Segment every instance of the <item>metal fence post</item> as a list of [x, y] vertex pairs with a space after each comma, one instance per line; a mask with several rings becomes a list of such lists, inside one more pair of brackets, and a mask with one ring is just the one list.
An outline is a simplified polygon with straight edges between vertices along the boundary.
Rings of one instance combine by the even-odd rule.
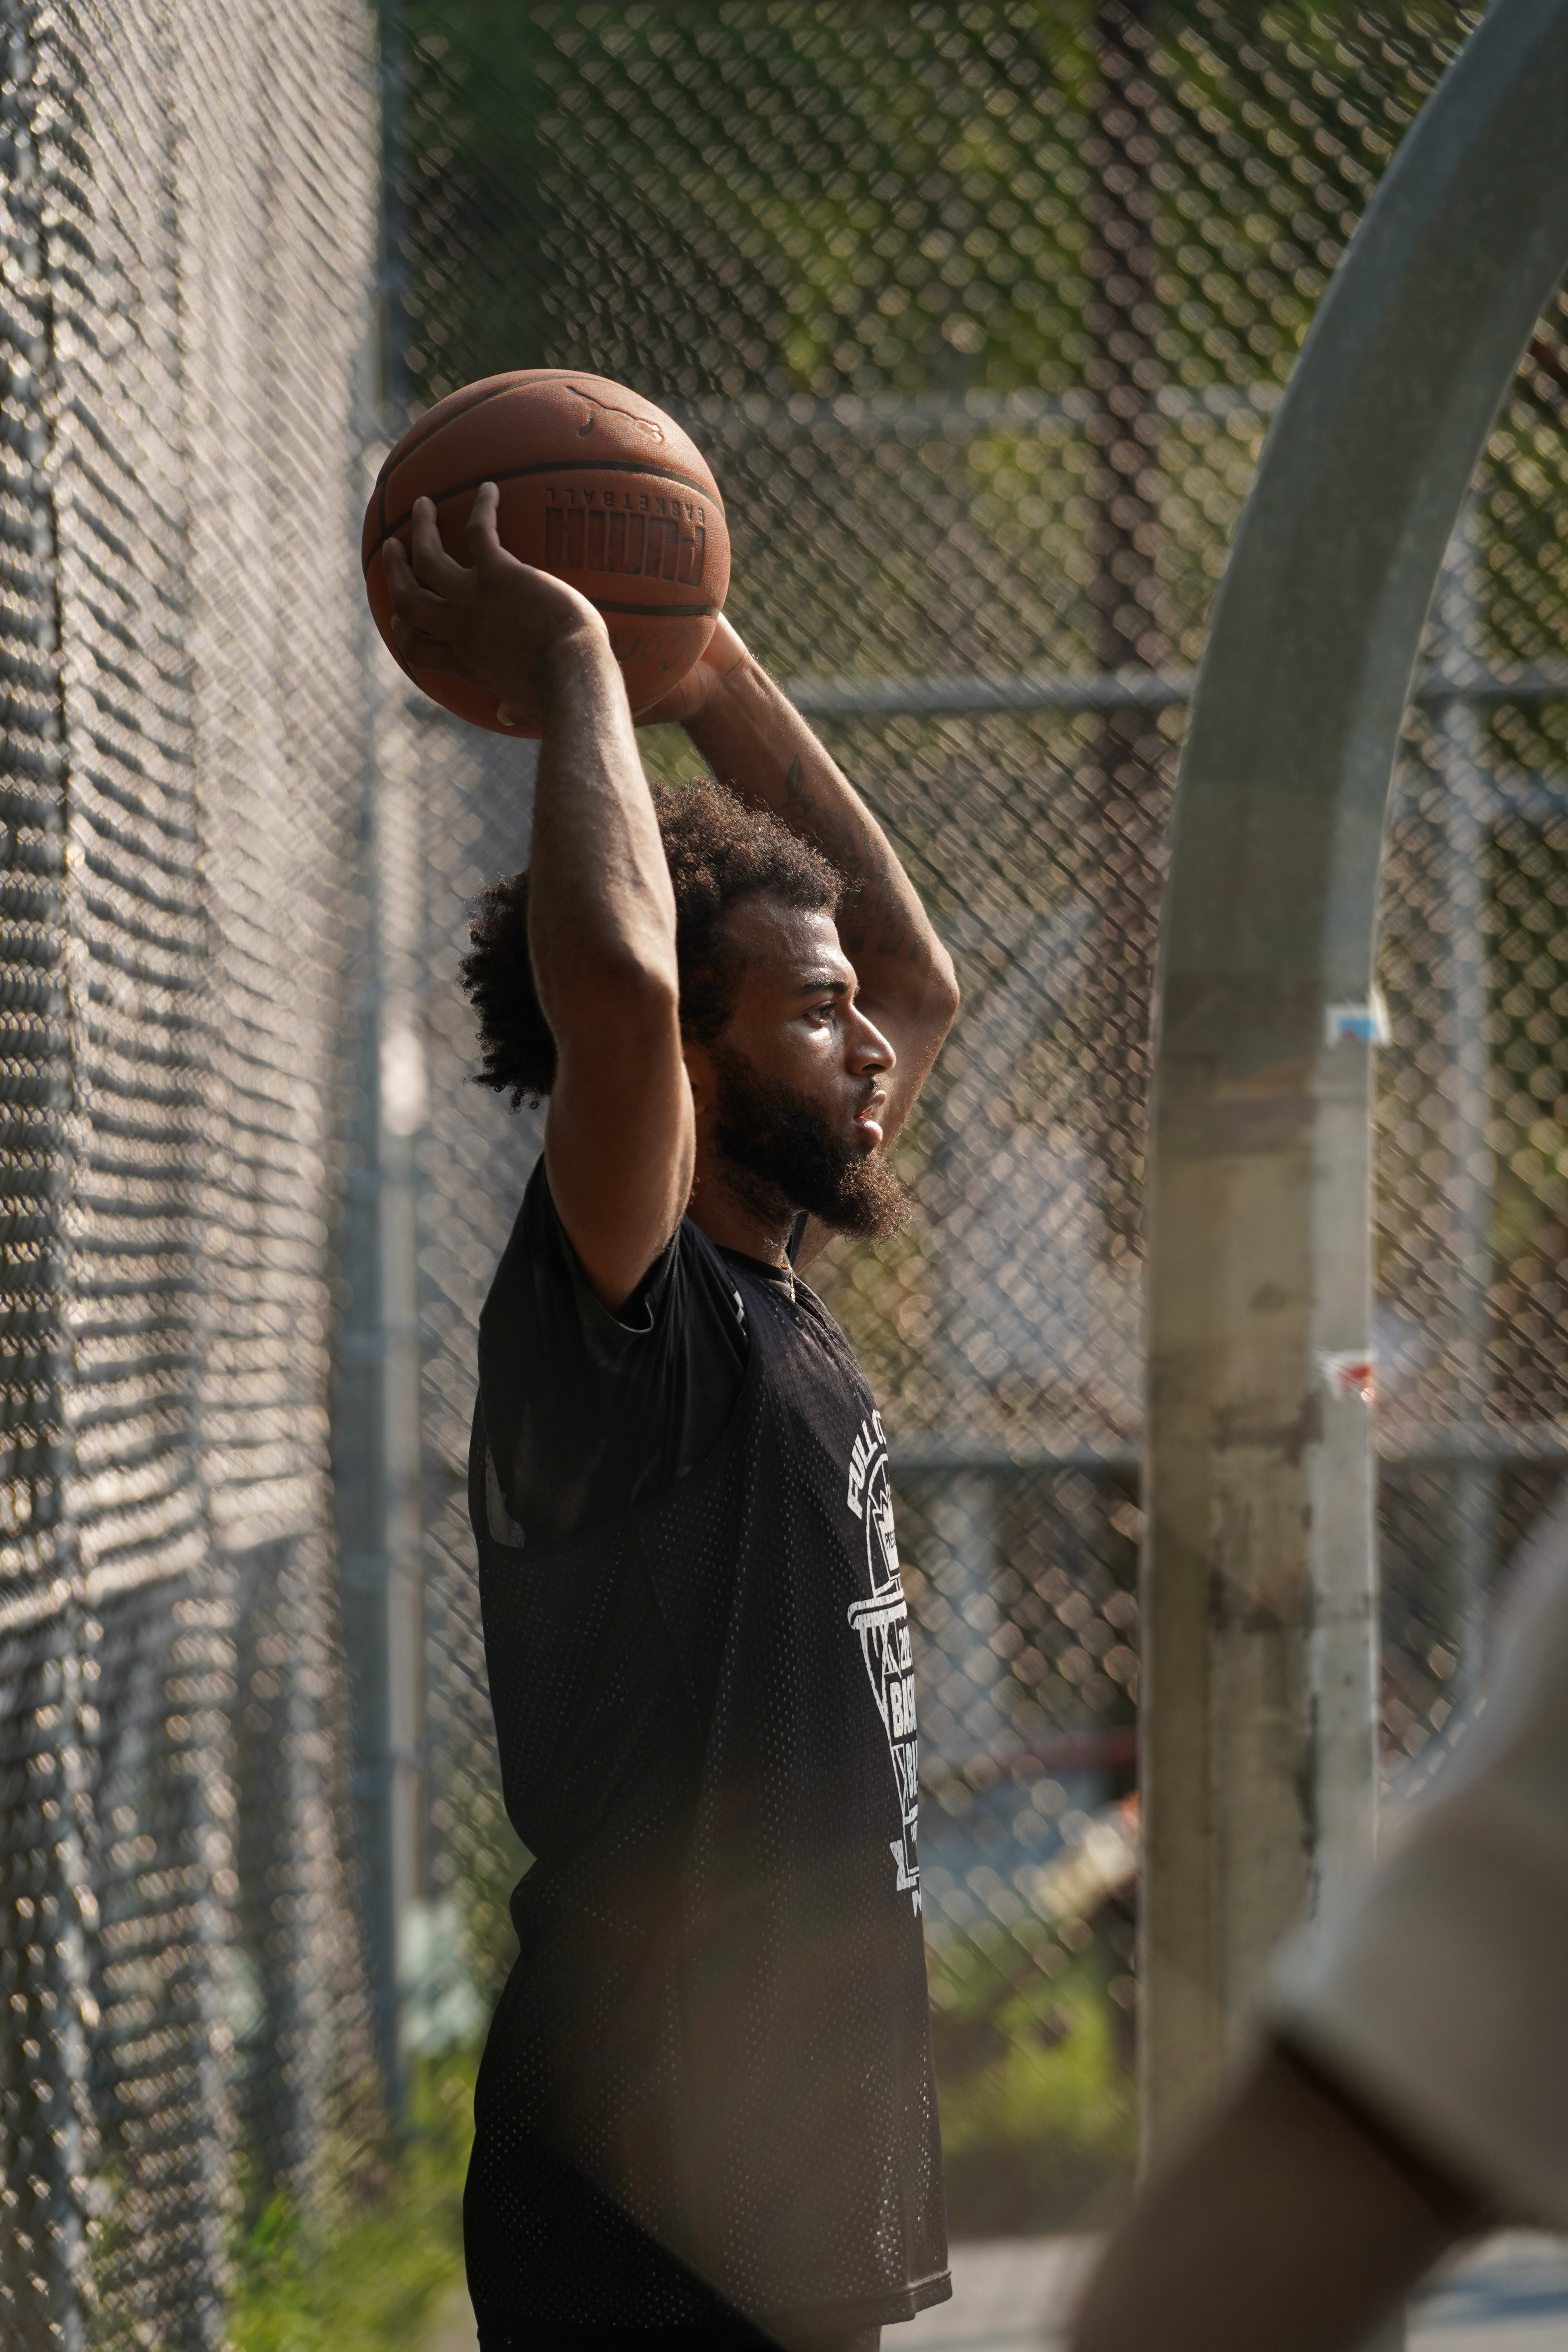
[[[1434, 766], [1441, 786], [1441, 873], [1447, 927], [1444, 962], [1452, 1079], [1447, 1150], [1453, 1295], [1448, 1349], [1457, 1423], [1481, 1437], [1488, 1398], [1491, 1198], [1486, 918], [1492, 813], [1483, 714], [1469, 695], [1457, 693], [1435, 712]], [[1499, 1471], [1478, 1449], [1476, 1458], [1456, 1461], [1452, 1473], [1453, 1556], [1450, 1582], [1460, 1676], [1456, 1696], [1468, 1696], [1481, 1667], [1484, 1613], [1496, 1554]], [[1448, 550], [1435, 595], [1433, 657], [1437, 669], [1460, 682], [1478, 667], [1477, 508], [1471, 499]]]
[[1417, 642], [1443, 553], [1502, 393], [1568, 253], [1568, 177], [1562, 172], [1562, 125], [1568, 109], [1568, 0], [1497, 0], [1407, 136], [1323, 302], [1262, 459], [1217, 601], [1183, 764], [1159, 974], [1148, 1288], [1150, 1358], [1146, 1512], [1142, 2105], [1147, 2145], [1157, 2148], [1219, 2080], [1272, 1944], [1348, 1862], [1373, 1794], [1375, 1750], [1372, 1427], [1352, 1369], [1370, 1349], [1370, 997], [1384, 804]]
[[[1096, 343], [1085, 370], [1092, 403], [1086, 428], [1095, 457], [1089, 547], [1095, 571], [1089, 588], [1095, 661], [1107, 677], [1154, 671], [1169, 656], [1168, 602], [1159, 573], [1160, 366], [1154, 350], [1160, 313], [1156, 287], [1155, 91], [1147, 69], [1151, 37], [1141, 0], [1100, 0], [1093, 16], [1097, 85], [1093, 129], [1085, 151], [1096, 178], [1084, 207], [1093, 232], [1083, 260], [1094, 291], [1086, 316]], [[1113, 1257], [1136, 1245], [1148, 1074], [1148, 993], [1159, 901], [1158, 850], [1166, 793], [1157, 714], [1130, 694], [1104, 711], [1089, 766], [1096, 854], [1089, 866], [1104, 946], [1095, 961], [1096, 1011], [1114, 1041], [1087, 1107], [1104, 1214], [1103, 1249]]]
[[[417, 1138], [424, 1120], [424, 1066], [418, 1019], [421, 887], [418, 800], [402, 694], [381, 683], [387, 663], [366, 614], [363, 635], [378, 705], [366, 751], [356, 858], [360, 901], [354, 1020], [343, 1063], [353, 1098], [338, 1255], [347, 1295], [339, 1328], [332, 1438], [344, 1632], [353, 1703], [354, 1790], [378, 2053], [390, 2103], [397, 2108], [405, 2096], [402, 1946], [425, 1886], [423, 1511], [417, 1299]], [[377, 402], [380, 427], [398, 430], [407, 393], [401, 355], [396, 156], [401, 68], [395, 8], [389, 0], [380, 9], [384, 167]]]
[[369, 759], [361, 849], [365, 908], [355, 1039], [346, 1063], [355, 1098], [338, 1251], [346, 1296], [338, 1333], [333, 1444], [344, 1635], [353, 1690], [356, 1815], [378, 2049], [389, 2096], [395, 2106], [403, 2094], [399, 1936], [422, 1889], [420, 1519], [417, 1330], [416, 1319], [412, 1098], [396, 991], [388, 987], [386, 923], [389, 793], [377, 743]]

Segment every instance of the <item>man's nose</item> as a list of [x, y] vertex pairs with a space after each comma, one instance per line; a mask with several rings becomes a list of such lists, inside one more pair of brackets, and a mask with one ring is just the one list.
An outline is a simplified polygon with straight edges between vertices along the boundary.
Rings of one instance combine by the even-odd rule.
[[857, 1014], [857, 1028], [850, 1040], [850, 1056], [853, 1066], [858, 1071], [889, 1071], [895, 1066], [896, 1055], [890, 1043], [876, 1026], [862, 1015]]

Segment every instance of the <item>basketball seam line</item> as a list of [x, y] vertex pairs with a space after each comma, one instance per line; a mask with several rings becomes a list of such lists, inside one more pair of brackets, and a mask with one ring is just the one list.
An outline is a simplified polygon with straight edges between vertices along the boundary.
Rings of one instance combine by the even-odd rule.
[[668, 619], [711, 616], [720, 609], [712, 604], [691, 607], [681, 606], [672, 607], [667, 604], [643, 604], [615, 602], [589, 596], [588, 600], [601, 612], [629, 615], [641, 615]]
[[391, 472], [459, 418], [470, 415], [480, 406], [515, 386], [503, 383], [480, 394], [452, 412], [427, 432], [420, 433], [417, 425], [410, 428], [411, 438], [405, 436], [408, 445], [394, 450], [381, 467], [375, 486], [381, 536], [376, 544], [378, 549], [390, 534], [386, 522], [386, 485]]
[[[710, 491], [685, 476], [665, 468], [655, 467], [639, 461], [585, 459], [550, 461], [537, 465], [489, 471], [449, 487], [432, 500], [437, 505], [479, 487], [485, 481], [503, 482], [549, 473], [578, 470], [637, 474], [652, 479], [670, 481], [695, 491], [723, 512], [722, 501], [716, 491]], [[374, 545], [364, 556], [363, 568], [368, 572], [369, 563], [384, 544], [411, 518], [412, 507], [384, 527]]]
[[405, 437], [407, 446], [401, 443], [390, 453], [378, 478], [378, 486], [383, 491], [383, 505], [384, 509], [384, 484], [389, 473], [459, 418], [472, 415], [478, 408], [518, 387], [514, 383], [503, 382], [455, 409], [424, 433], [418, 428], [426, 419], [418, 420]]

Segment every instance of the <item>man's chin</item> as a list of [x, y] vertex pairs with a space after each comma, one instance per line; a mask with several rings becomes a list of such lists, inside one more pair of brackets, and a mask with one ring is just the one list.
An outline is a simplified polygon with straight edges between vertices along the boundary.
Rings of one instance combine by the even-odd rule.
[[814, 1216], [832, 1229], [862, 1239], [886, 1239], [907, 1223], [913, 1200], [887, 1160], [880, 1133], [852, 1121], [848, 1137], [806, 1097], [784, 1086], [764, 1080], [742, 1057], [715, 1046], [713, 1056], [720, 1081], [718, 1149], [730, 1169], [732, 1190], [757, 1209], [784, 1202]]
[[880, 1145], [874, 1145], [845, 1171], [831, 1206], [816, 1205], [811, 1211], [833, 1230], [858, 1239], [879, 1241], [890, 1238], [908, 1224], [914, 1204], [912, 1192], [894, 1171]]
[[914, 1205], [914, 1195], [896, 1173], [880, 1148], [874, 1146], [831, 1171], [820, 1167], [811, 1171], [812, 1181], [802, 1181], [802, 1171], [764, 1170], [726, 1154], [728, 1183], [734, 1195], [771, 1222], [784, 1223], [804, 1212], [832, 1231], [858, 1240], [881, 1241], [890, 1238], [908, 1225]]

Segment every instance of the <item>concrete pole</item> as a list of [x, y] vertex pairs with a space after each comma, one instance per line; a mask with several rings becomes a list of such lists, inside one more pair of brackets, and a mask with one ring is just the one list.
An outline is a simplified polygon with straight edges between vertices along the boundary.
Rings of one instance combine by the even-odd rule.
[[1384, 808], [1411, 666], [1443, 554], [1492, 422], [1539, 310], [1568, 260], [1568, 0], [1497, 0], [1405, 139], [1326, 297], [1268, 441], [1218, 597], [1183, 764], [1158, 976], [1148, 1288], [1142, 2104], [1147, 2147], [1154, 2152], [1220, 2082], [1275, 1940], [1347, 1866], [1370, 1812], [1376, 1760], [1372, 1418], [1351, 1370], [1370, 1349], [1370, 986]]

